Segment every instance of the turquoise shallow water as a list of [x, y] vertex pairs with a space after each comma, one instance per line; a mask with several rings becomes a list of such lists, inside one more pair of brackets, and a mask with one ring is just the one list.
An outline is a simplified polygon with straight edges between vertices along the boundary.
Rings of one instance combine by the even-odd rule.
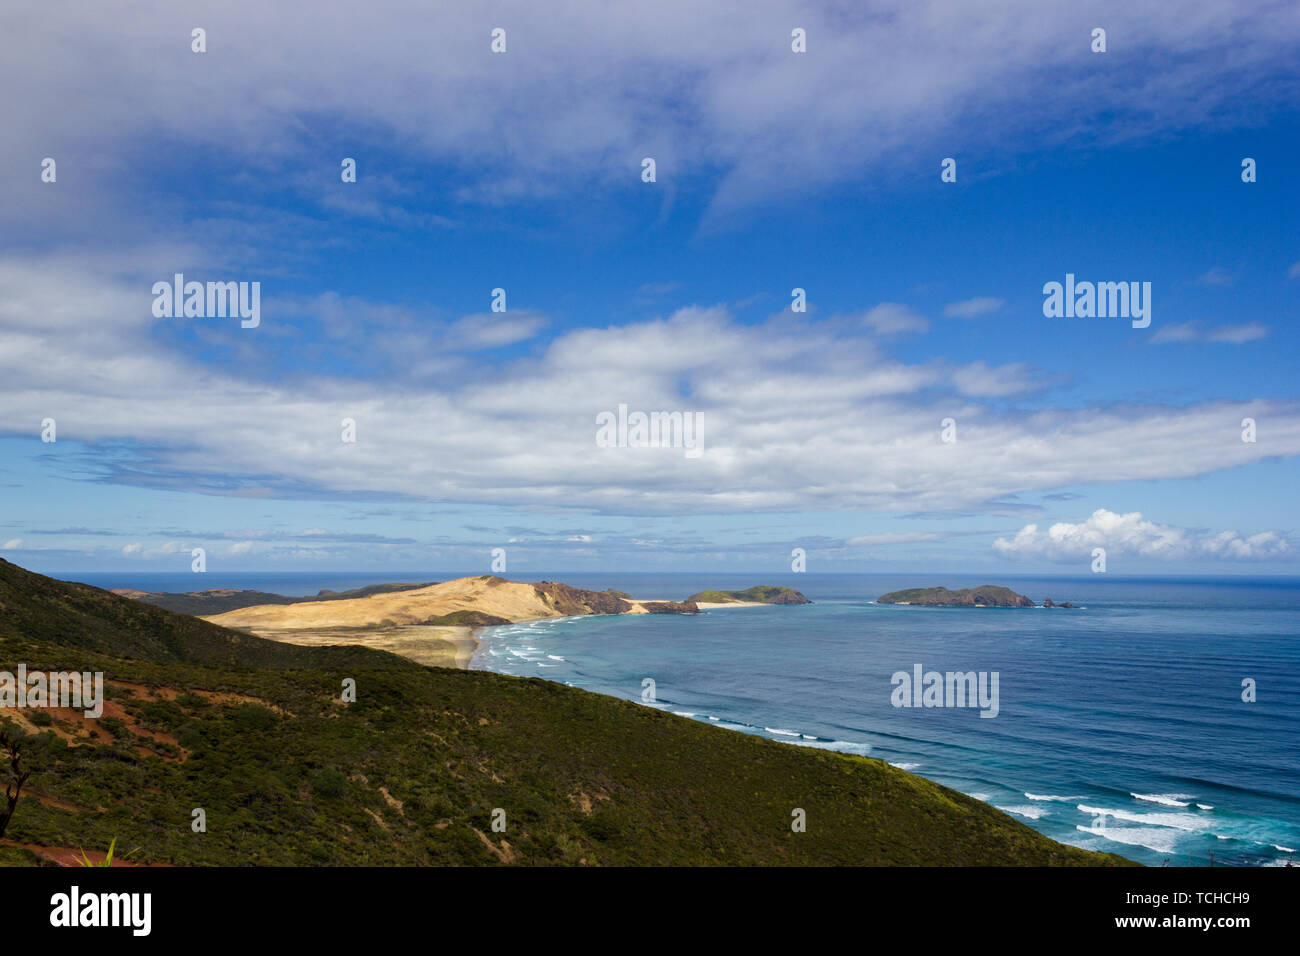
[[[742, 588], [759, 582], [795, 586], [816, 602], [812, 606], [735, 608], [699, 615], [574, 618], [487, 629], [472, 667], [543, 678], [639, 701], [646, 677], [655, 681], [655, 705], [696, 719], [798, 745], [833, 748], [883, 759], [990, 802], [1060, 841], [1117, 852], [1150, 865], [1227, 864], [1284, 865], [1300, 850], [1300, 578], [1127, 579], [1104, 575], [1068, 579], [997, 576], [997, 580], [1033, 598], [1082, 603], [1083, 610], [914, 608], [874, 604], [879, 593], [911, 586], [965, 587], [991, 582], [950, 575], [593, 574], [556, 572], [523, 575], [597, 589], [616, 588], [643, 598], [680, 599], [707, 587]], [[998, 716], [981, 719], [978, 708], [892, 706], [892, 675], [919, 665], [925, 670], [998, 673]], [[447, 580], [457, 573], [377, 574], [207, 574], [200, 586], [253, 588], [298, 596], [385, 582]], [[99, 586], [184, 591], [198, 587], [192, 574], [142, 575], [84, 574], [65, 576]], [[1241, 701], [1243, 678], [1257, 682], [1257, 702]]]

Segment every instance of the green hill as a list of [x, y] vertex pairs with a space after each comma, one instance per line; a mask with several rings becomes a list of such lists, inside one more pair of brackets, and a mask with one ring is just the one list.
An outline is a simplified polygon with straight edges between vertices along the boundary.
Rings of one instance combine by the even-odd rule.
[[[133, 861], [184, 864], [907, 864], [1117, 864], [1125, 861], [1060, 845], [985, 804], [874, 760], [787, 745], [710, 726], [640, 705], [551, 683], [472, 671], [426, 668], [384, 653], [356, 648], [308, 648], [262, 640], [82, 585], [57, 582], [0, 560], [0, 670], [102, 670], [111, 690], [103, 719], [88, 722], [67, 712], [1, 711], [0, 722], [16, 719], [28, 730], [23, 749], [34, 771], [0, 848], [0, 862], [36, 863], [28, 847], [106, 849], [112, 839]], [[339, 702], [343, 678], [356, 680], [357, 702]], [[207, 833], [191, 832], [192, 809], [206, 811]], [[807, 832], [791, 833], [791, 812], [806, 810]], [[505, 811], [506, 832], [493, 832], [490, 819], [497, 808]]]
[[794, 588], [774, 586], [759, 585], [743, 590], [707, 590], [688, 597], [687, 602], [718, 603], [753, 603], [791, 605], [800, 605], [813, 603], [805, 596]]

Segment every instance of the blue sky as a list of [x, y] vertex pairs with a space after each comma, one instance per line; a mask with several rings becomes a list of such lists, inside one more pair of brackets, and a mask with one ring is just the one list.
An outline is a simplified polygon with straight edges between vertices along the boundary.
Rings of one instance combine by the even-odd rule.
[[[683, 2], [632, 12], [585, 4], [428, 12], [402, 4], [376, 5], [363, 33], [341, 29], [350, 8], [327, 2], [312, 25], [248, 4], [26, 14], [0, 76], [34, 91], [0, 108], [7, 131], [0, 196], [0, 556], [38, 570], [186, 570], [200, 546], [211, 570], [487, 570], [492, 548], [507, 548], [510, 569], [785, 570], [793, 547], [806, 549], [809, 570], [1086, 571], [1100, 546], [1112, 573], [1298, 573], [1296, 364], [1300, 242], [1296, 237], [1299, 12], [1276, 4], [1176, 3], [1158, 16], [1119, 5], [918, 4], [853, 7], [768, 3], [699, 11]], [[230, 318], [155, 318], [151, 286], [179, 272], [194, 280], [261, 282], [261, 325], [249, 330]], [[1152, 325], [1136, 330], [1125, 318], [1045, 318], [1042, 286], [1069, 273], [1081, 280], [1151, 282]], [[703, 416], [703, 450], [599, 447], [596, 416], [619, 406]], [[789, 51], [791, 27], [808, 29], [808, 53]], [[507, 53], [487, 49], [496, 25], [508, 31]], [[942, 158], [957, 159], [957, 182], [940, 182]], [[1107, 52], [1090, 51], [1093, 27], [1107, 28]], [[190, 30], [207, 29], [207, 52], [191, 52]], [[357, 182], [339, 180], [343, 157], [356, 158]], [[641, 181], [642, 157], [657, 159], [657, 182]], [[793, 288], [807, 290], [808, 312], [791, 312]], [[357, 421], [357, 442], [340, 441], [341, 419]], [[40, 181], [45, 156], [57, 159], [57, 181]], [[1257, 441], [1241, 441], [1242, 418], [1256, 419]], [[1256, 160], [1257, 182], [1242, 182], [1242, 158]], [[489, 311], [496, 287], [506, 289], [506, 312]], [[43, 419], [57, 422], [57, 442], [41, 441]], [[955, 420], [956, 442], [941, 441], [942, 419]]]

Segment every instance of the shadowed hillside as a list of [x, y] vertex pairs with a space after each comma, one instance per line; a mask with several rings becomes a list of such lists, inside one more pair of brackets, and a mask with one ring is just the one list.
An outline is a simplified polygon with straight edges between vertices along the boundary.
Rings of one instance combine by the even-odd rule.
[[146, 592], [133, 589], [114, 589], [113, 593], [132, 598], [175, 612], [197, 616], [213, 615], [256, 605], [290, 604], [308, 601], [348, 600], [383, 593], [390, 593], [429, 587], [435, 582], [419, 584], [396, 583], [372, 585], [340, 592], [324, 589], [311, 598], [289, 596], [249, 589], [213, 589], [182, 593], [160, 592]]

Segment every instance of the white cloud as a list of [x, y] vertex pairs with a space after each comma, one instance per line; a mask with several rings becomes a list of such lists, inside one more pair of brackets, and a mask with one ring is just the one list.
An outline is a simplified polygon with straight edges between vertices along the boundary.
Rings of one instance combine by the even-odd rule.
[[137, 543], [128, 544], [121, 549], [121, 553], [125, 556], [139, 556], [148, 560], [171, 557], [182, 554], [188, 555], [192, 551], [189, 547], [173, 541], [167, 541], [156, 547], [149, 548]]
[[963, 318], [972, 318], [993, 313], [1001, 309], [1005, 303], [1005, 299], [988, 297], [977, 297], [950, 303], [944, 307], [944, 316]]
[[1198, 323], [1167, 324], [1158, 328], [1151, 338], [1152, 344], [1183, 343], [1197, 341], [1203, 334]]
[[929, 329], [929, 322], [923, 316], [906, 306], [898, 303], [882, 303], [865, 312], [860, 318], [861, 325], [878, 334], [886, 336], [905, 333], [924, 332]]
[[466, 351], [475, 351], [505, 346], [535, 337], [546, 324], [546, 318], [538, 313], [521, 310], [512, 310], [507, 313], [485, 313], [466, 316], [451, 325], [446, 335], [446, 347]]
[[1290, 542], [1278, 531], [1266, 531], [1243, 538], [1237, 531], [1225, 531], [1211, 535], [1145, 520], [1140, 512], [1120, 514], [1100, 508], [1082, 522], [1055, 522], [1044, 532], [1035, 524], [1027, 524], [1011, 539], [997, 538], [992, 546], [996, 553], [1009, 558], [1041, 558], [1060, 563], [1087, 562], [1094, 548], [1105, 548], [1108, 559], [1118, 556], [1171, 560], [1202, 558], [1261, 559], [1278, 557], [1291, 553]]
[[1227, 344], [1242, 344], [1264, 338], [1268, 335], [1267, 327], [1258, 322], [1208, 327], [1198, 321], [1189, 323], [1165, 325], [1159, 328], [1151, 338], [1151, 344], [1188, 343], [1200, 341]]
[[[100, 479], [187, 491], [254, 496], [375, 495], [642, 514], [804, 509], [938, 510], [972, 508], [1014, 494], [1107, 481], [1188, 477], [1300, 452], [1300, 409], [1284, 399], [1006, 412], [995, 400], [1033, 387], [1039, 373], [1025, 365], [910, 363], [891, 357], [849, 318], [819, 322], [784, 312], [761, 324], [738, 323], [724, 307], [682, 309], [663, 319], [564, 331], [490, 375], [442, 375], [418, 379], [305, 372], [267, 379], [260, 364], [286, 347], [283, 328], [269, 315], [257, 331], [232, 330], [248, 356], [230, 371], [196, 366], [182, 344], [159, 336], [167, 320], [152, 320], [138, 278], [117, 279], [60, 261], [0, 258], [0, 402], [10, 423], [54, 418], [75, 422], [78, 440], [113, 443], [87, 459]], [[594, 417], [622, 403], [634, 409], [703, 412], [705, 452], [695, 461], [669, 449], [598, 449]], [[1244, 416], [1272, 422], [1268, 442], [1242, 443], [1237, 425]], [[358, 442], [339, 442], [342, 416], [358, 420]], [[957, 419], [959, 443], [940, 442], [940, 421]], [[368, 325], [368, 306], [352, 303], [355, 324]], [[414, 362], [428, 344], [406, 346]]]
[[1037, 387], [1037, 380], [1031, 367], [1021, 361], [991, 368], [981, 360], [953, 369], [948, 378], [961, 394], [973, 397], [995, 397], [1021, 394]]
[[1226, 286], [1231, 284], [1235, 281], [1235, 277], [1222, 267], [1214, 266], [1199, 276], [1195, 280], [1197, 284], [1209, 286]]
[[670, 294], [679, 291], [682, 287], [682, 283], [675, 281], [667, 281], [663, 282], [651, 282], [643, 284], [637, 288], [637, 295], [640, 297], [651, 298]]
[[1289, 553], [1291, 549], [1289, 541], [1278, 532], [1274, 531], [1261, 532], [1243, 539], [1236, 531], [1226, 531], [1203, 540], [1198, 544], [1203, 553], [1219, 556], [1247, 559], [1274, 557]]
[[23, 540], [19, 538], [15, 538], [9, 540], [2, 545], [0, 545], [0, 550], [18, 550], [23, 548]]
[[845, 544], [849, 546], [872, 546], [888, 544], [925, 542], [942, 540], [949, 536], [945, 533], [939, 532], [887, 532], [860, 536], [848, 539]]
[[[194, 55], [166, 0], [143, 0], [126, 8], [88, 2], [15, 7], [6, 19], [7, 36], [19, 37], [0, 62], [0, 86], [26, 92], [0, 101], [0, 165], [15, 169], [48, 154], [102, 184], [139, 160], [141, 143], [180, 143], [193, 150], [220, 148], [256, 176], [301, 168], [308, 183], [338, 176], [337, 158], [320, 156], [321, 128], [373, 128], [423, 161], [474, 172], [454, 192], [490, 203], [531, 195], [570, 196], [574, 188], [625, 183], [637, 176], [641, 156], [657, 157], [661, 182], [720, 173], [719, 206], [732, 207], [888, 169], [891, 157], [929, 155], [939, 143], [962, 142], [967, 151], [1015, 163], [1017, 151], [1060, 142], [1089, 142], [1249, 118], [1268, 105], [1295, 101], [1290, 69], [1300, 25], [1295, 9], [1262, 0], [1222, 3], [1176, 0], [1153, 6], [1106, 0], [1090, 8], [1091, 21], [1031, 0], [977, 6], [958, 0], [894, 0], [870, 6], [766, 0], [743, 5], [670, 0], [649, 4], [503, 1], [489, 20], [475, 4], [440, 5], [433, 15], [421, 0], [400, 0], [368, 7], [366, 30], [357, 31], [355, 5], [338, 0], [314, 2], [310, 15], [258, 0], [229, 0], [204, 12], [210, 50]], [[0, 207], [29, 222], [38, 222], [75, 205], [105, 205], [105, 189], [53, 197], [32, 175], [33, 187], [4, 184]], [[326, 202], [392, 219], [394, 205], [360, 198], [366, 178], [385, 175], [365, 167], [355, 198], [331, 191]], [[1099, 70], [1087, 40], [1094, 19], [1124, 43]], [[489, 54], [488, 31], [499, 22], [508, 26], [509, 53]], [[791, 24], [808, 30], [808, 54], [789, 52]], [[102, 221], [105, 210], [85, 209], [88, 222]]]
[[1231, 344], [1240, 344], [1261, 339], [1267, 336], [1268, 330], [1264, 325], [1258, 322], [1251, 322], [1238, 325], [1221, 326], [1210, 330], [1207, 334], [1207, 341]]

